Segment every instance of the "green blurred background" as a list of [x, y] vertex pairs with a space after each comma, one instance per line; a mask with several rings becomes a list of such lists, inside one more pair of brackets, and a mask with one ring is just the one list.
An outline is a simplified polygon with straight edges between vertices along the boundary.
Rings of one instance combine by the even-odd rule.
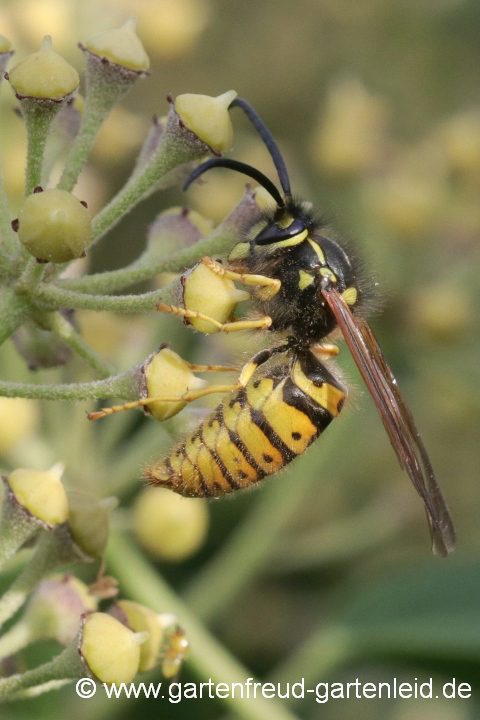
[[[98, 31], [120, 25], [129, 13], [138, 14], [137, 30], [152, 60], [151, 76], [138, 84], [103, 129], [77, 192], [96, 212], [125, 182], [152, 115], [166, 113], [166, 93], [196, 92], [217, 95], [232, 88], [254, 105], [284, 150], [294, 190], [331, 219], [338, 232], [357, 239], [359, 250], [368, 258], [383, 301], [383, 311], [371, 322], [415, 417], [457, 525], [459, 547], [446, 561], [431, 556], [423, 508], [396, 460], [380, 420], [344, 347], [338, 362], [351, 381], [353, 402], [322, 438], [288, 470], [258, 490], [209, 504], [210, 524], [205, 545], [183, 562], [152, 562], [233, 655], [263, 679], [322, 681], [422, 681], [432, 676], [438, 686], [454, 677], [473, 686], [470, 700], [336, 700], [319, 706], [312, 697], [292, 703], [291, 710], [299, 717], [349, 720], [354, 717], [388, 720], [468, 720], [479, 716], [480, 630], [480, 535], [478, 517], [479, 350], [480, 128], [479, 70], [480, 4], [475, 0], [276, 0], [232, 2], [185, 0], [92, 1], [88, 0], [3, 0], [0, 4], [0, 31], [13, 42], [18, 59], [37, 48], [43, 34], [52, 33], [54, 48], [82, 72], [82, 56], [75, 44]], [[159, 428], [134, 413], [93, 426], [85, 422], [84, 404], [39, 405], [27, 412], [29, 433], [2, 451], [3, 468], [27, 464], [41, 468], [58, 459], [66, 460], [68, 483], [123, 499], [117, 522], [129, 525], [131, 504], [140, 487], [142, 463], [166, 450], [183, 426], [179, 419]], [[79, 313], [79, 322], [96, 347], [123, 368], [141, 360], [163, 341], [194, 362], [242, 362], [256, 346], [249, 337], [207, 338], [190, 332], [173, 318], [151, 317], [128, 319]], [[160, 210], [186, 202], [217, 222], [242, 198], [243, 180], [221, 171], [185, 196], [174, 190], [146, 201], [97, 247], [89, 263], [93, 271], [125, 265], [140, 253], [148, 226]], [[185, 701], [174, 706], [152, 700], [118, 701], [78, 700], [72, 688], [0, 710], [7, 720], [32, 717], [104, 720], [108, 718], [222, 718], [232, 713], [219, 701]], [[4, 82], [1, 95], [6, 185], [14, 215], [22, 194], [25, 138], [10, 89]], [[239, 111], [232, 115], [235, 132], [234, 157], [253, 163], [275, 180], [269, 156]], [[2, 378], [27, 381], [28, 373], [10, 343], [0, 351]], [[79, 360], [64, 370], [40, 371], [38, 381], [57, 382], [92, 377]], [[41, 645], [25, 655], [25, 662], [39, 662], [54, 651]], [[9, 413], [0, 409], [0, 423], [10, 423]], [[196, 679], [187, 665], [181, 680]]]

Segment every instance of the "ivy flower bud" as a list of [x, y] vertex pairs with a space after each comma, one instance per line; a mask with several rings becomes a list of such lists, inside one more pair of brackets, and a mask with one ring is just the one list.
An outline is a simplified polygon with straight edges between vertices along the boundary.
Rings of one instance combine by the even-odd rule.
[[[199, 389], [205, 386], [205, 381], [195, 376], [188, 363], [166, 345], [162, 345], [157, 353], [148, 358], [143, 367], [146, 384], [145, 397], [176, 397], [185, 394], [188, 390]], [[147, 411], [158, 420], [165, 420], [175, 415], [185, 407], [186, 402], [164, 402], [158, 401], [146, 407]]]
[[97, 609], [97, 599], [90, 594], [87, 585], [72, 575], [58, 575], [43, 581], [37, 587], [28, 604], [24, 617], [21, 622], [27, 626], [29, 630], [30, 641], [37, 639], [53, 639], [63, 645], [70, 643], [77, 636], [81, 617], [86, 612], [91, 612]]
[[121, 600], [116, 603], [116, 607], [120, 609], [126, 618], [129, 627], [135, 632], [148, 632], [149, 638], [140, 646], [140, 655], [139, 672], [143, 672], [151, 669], [157, 665], [164, 640], [164, 630], [158, 619], [158, 615], [152, 610], [136, 602], [128, 600]]
[[255, 198], [255, 202], [258, 207], [262, 210], [267, 210], [269, 211], [276, 208], [276, 202], [268, 191], [262, 186], [258, 186], [254, 188]]
[[20, 241], [31, 255], [41, 260], [60, 263], [82, 256], [92, 239], [91, 218], [88, 210], [75, 196], [64, 190], [50, 189], [43, 192], [36, 192], [27, 197], [19, 214], [18, 236]]
[[119, 684], [123, 682], [128, 683], [132, 681], [139, 669], [140, 657], [140, 647], [148, 638], [148, 632], [142, 632], [134, 633], [113, 617], [104, 613], [96, 612], [85, 617], [81, 635], [80, 652], [90, 671], [102, 682]]
[[102, 558], [108, 538], [110, 514], [117, 504], [116, 498], [107, 498], [99, 500], [85, 493], [77, 491], [68, 491], [68, 498], [69, 507], [68, 522], [73, 539], [82, 552], [91, 558]]
[[9, 81], [17, 96], [21, 98], [25, 97], [60, 101], [72, 93], [78, 88], [80, 80], [77, 72], [74, 68], [52, 49], [52, 38], [46, 35], [39, 51], [31, 54], [15, 65], [9, 73]]
[[237, 92], [230, 90], [217, 97], [195, 94], [182, 94], [177, 97], [175, 103], [175, 109], [184, 125], [193, 132], [207, 145], [215, 152], [221, 152], [231, 149], [233, 142], [233, 130], [228, 109], [232, 101], [237, 97]]
[[208, 527], [208, 508], [206, 500], [182, 497], [166, 489], [158, 488], [146, 488], [138, 495], [133, 512], [133, 525], [135, 533], [141, 544], [156, 557], [173, 562], [179, 562], [189, 557], [197, 551], [204, 543]]
[[136, 33], [136, 19], [131, 15], [124, 24], [118, 29], [108, 30], [94, 35], [86, 41], [85, 46], [89, 51], [116, 64], [128, 69], [136, 71], [148, 71], [150, 64], [150, 60], [144, 49], [142, 44]]
[[35, 517], [50, 526], [56, 525], [65, 522], [68, 516], [68, 503], [66, 493], [61, 481], [61, 477], [63, 473], [63, 467], [60, 463], [45, 472], [26, 469], [16, 469], [9, 476], [7, 482], [17, 502], [27, 510]]
[[[182, 276], [183, 292], [183, 306], [188, 310], [201, 313], [210, 317], [222, 324], [228, 322], [232, 317], [237, 304], [242, 301], [248, 300], [250, 296], [248, 292], [237, 289], [233, 281], [220, 276], [215, 273], [203, 263], [199, 263]], [[202, 333], [209, 334], [219, 332], [220, 328], [207, 320], [196, 318], [187, 318], [186, 322]]]
[[29, 436], [34, 430], [38, 420], [38, 412], [37, 405], [30, 400], [19, 398], [8, 398], [0, 397], [0, 455], [6, 453], [18, 443]]

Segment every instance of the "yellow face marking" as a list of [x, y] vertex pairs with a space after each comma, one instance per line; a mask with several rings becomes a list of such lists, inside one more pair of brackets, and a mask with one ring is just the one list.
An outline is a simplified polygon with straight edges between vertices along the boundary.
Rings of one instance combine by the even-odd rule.
[[242, 259], [249, 255], [250, 243], [239, 243], [235, 245], [228, 257], [229, 262], [238, 259]]
[[301, 390], [318, 404], [329, 412], [334, 417], [338, 415], [339, 411], [338, 407], [340, 402], [345, 398], [345, 393], [339, 389], [325, 382], [322, 386], [318, 387], [305, 375], [301, 369], [300, 365], [297, 361], [294, 366], [292, 374], [292, 380]]
[[[304, 413], [283, 401], [283, 388], [285, 381], [284, 379], [275, 389], [263, 406], [262, 411], [266, 419], [280, 439], [294, 452], [298, 454], [302, 453], [306, 449], [317, 432], [316, 427]], [[299, 438], [295, 439], [298, 434]], [[295, 433], [295, 437], [291, 436]]]
[[294, 220], [294, 218], [293, 217], [289, 215], [285, 215], [284, 217], [274, 224], [278, 226], [282, 229], [286, 229], [291, 226]]
[[355, 287], [349, 287], [341, 294], [343, 298], [348, 305], [353, 305], [356, 303], [357, 299], [357, 291]]
[[315, 241], [308, 237], [308, 241], [312, 248], [313, 248], [319, 259], [322, 264], [325, 265], [326, 263], [325, 257], [323, 252], [319, 245]]
[[300, 277], [299, 281], [298, 286], [300, 290], [303, 290], [311, 285], [314, 281], [314, 277], [307, 272], [303, 270], [299, 270], [299, 277]]
[[321, 267], [323, 268], [320, 268], [320, 273], [323, 277], [328, 278], [333, 282], [337, 282], [337, 279], [335, 275], [330, 269], [325, 267], [326, 268]]
[[261, 252], [269, 253], [274, 251], [280, 248], [291, 247], [301, 243], [305, 240], [308, 234], [308, 230], [305, 229], [300, 233], [290, 238], [280, 241], [266, 245], [256, 245], [255, 249]]

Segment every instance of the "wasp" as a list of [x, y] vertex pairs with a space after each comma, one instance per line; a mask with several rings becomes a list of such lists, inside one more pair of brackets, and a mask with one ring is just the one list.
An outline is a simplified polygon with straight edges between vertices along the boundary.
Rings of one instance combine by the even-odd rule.
[[[149, 466], [146, 471], [150, 484], [169, 488], [182, 495], [214, 497], [252, 486], [266, 476], [273, 475], [305, 451], [323, 432], [342, 409], [347, 393], [345, 385], [327, 366], [324, 360], [339, 351], [328, 339], [336, 329], [340, 330], [376, 406], [401, 466], [408, 474], [425, 507], [435, 553], [445, 557], [455, 547], [455, 529], [443, 495], [437, 483], [430, 460], [411, 414], [365, 316], [371, 303], [374, 289], [366, 276], [361, 262], [347, 244], [332, 236], [325, 224], [314, 216], [308, 204], [293, 197], [285, 162], [273, 136], [251, 105], [237, 97], [230, 107], [239, 107], [254, 125], [272, 157], [283, 193], [258, 169], [230, 158], [214, 158], [197, 166], [186, 181], [184, 190], [197, 178], [213, 168], [226, 168], [243, 174], [257, 181], [273, 198], [275, 205], [271, 211], [258, 211], [229, 255], [227, 266], [207, 257], [200, 261], [216, 274], [249, 287], [256, 319], [233, 321], [220, 328], [227, 331], [259, 328], [283, 338], [281, 342], [259, 352], [242, 368], [237, 383], [230, 385], [213, 385], [165, 400], [189, 402], [212, 392], [229, 393], [188, 438], [178, 443], [166, 458]], [[178, 307], [161, 305], [158, 309], [182, 315], [186, 321], [207, 316]], [[147, 405], [156, 399], [150, 398], [137, 404]]]

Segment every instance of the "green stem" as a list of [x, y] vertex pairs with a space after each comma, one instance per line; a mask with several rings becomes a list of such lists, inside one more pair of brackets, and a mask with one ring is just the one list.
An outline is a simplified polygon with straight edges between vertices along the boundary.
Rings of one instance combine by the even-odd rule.
[[138, 398], [139, 390], [137, 380], [134, 372], [126, 371], [115, 376], [91, 382], [80, 383], [37, 385], [31, 384], [0, 381], [0, 396], [7, 397], [18, 397], [30, 399], [61, 400], [80, 400], [118, 397], [127, 400], [134, 400]]
[[115, 374], [115, 367], [110, 363], [99, 355], [81, 335], [77, 333], [71, 324], [61, 313], [56, 312], [51, 314], [49, 319], [51, 330], [64, 340], [78, 355], [85, 359], [96, 372], [102, 377], [107, 378]]
[[226, 255], [238, 240], [240, 231], [251, 221], [252, 215], [259, 211], [255, 201], [255, 194], [248, 188], [242, 201], [235, 207], [231, 213], [210, 235], [172, 255], [165, 257], [158, 257], [158, 246], [154, 254], [147, 249], [143, 255], [128, 267], [117, 270], [79, 278], [60, 280], [58, 286], [64, 288], [91, 293], [112, 293], [124, 288], [136, 282], [147, 280], [162, 272], [183, 272], [186, 267], [190, 267], [202, 257], [207, 256]]
[[26, 320], [29, 314], [29, 307], [27, 301], [18, 295], [12, 287], [3, 286], [0, 290], [0, 345], [13, 334], [18, 327]]
[[115, 292], [138, 282], [148, 280], [163, 272], [183, 272], [186, 267], [191, 267], [203, 256], [226, 255], [238, 239], [238, 233], [225, 229], [221, 232], [214, 231], [207, 237], [173, 255], [162, 258], [149, 258], [147, 253], [125, 268], [71, 279], [60, 280], [56, 283], [57, 287], [89, 293], [110, 293]]
[[82, 120], [82, 125], [71, 146], [62, 175], [57, 187], [70, 192], [73, 190], [81, 171], [86, 163], [91, 150], [94, 144], [96, 135], [100, 127], [108, 114], [109, 107], [105, 112], [100, 110], [92, 103], [87, 102]]
[[[300, 466], [302, 460], [297, 460], [294, 468], [273, 479], [260, 491], [256, 503], [245, 520], [232, 534], [229, 540], [202, 571], [200, 575], [192, 580], [184, 592], [184, 599], [204, 621], [210, 621], [226, 611], [228, 606], [238, 595], [242, 589], [265, 567], [275, 550], [279, 536], [308, 494], [313, 491], [321, 476], [321, 468], [333, 463], [340, 449], [343, 445], [346, 430], [345, 426], [349, 421], [348, 416], [343, 422], [344, 428], [336, 428], [336, 433], [332, 431], [322, 438], [322, 453], [317, 462], [310, 457], [304, 471]], [[313, 448], [308, 453], [315, 452]]]
[[10, 630], [0, 637], [0, 661], [8, 657], [13, 655], [26, 646], [32, 641], [32, 637], [28, 623], [23, 620], [19, 620]]
[[35, 187], [41, 184], [43, 161], [46, 142], [52, 121], [62, 106], [62, 102], [55, 102], [51, 100], [47, 100], [31, 98], [22, 98], [21, 104], [26, 124], [28, 143], [25, 191], [25, 197], [29, 196], [33, 191]]
[[12, 265], [14, 260], [13, 256], [18, 248], [19, 244], [15, 234], [11, 226], [11, 221], [9, 211], [8, 202], [4, 187], [3, 177], [0, 176], [0, 243], [1, 247], [0, 256], [0, 274], [4, 276], [9, 275], [13, 269]]
[[[94, 218], [92, 224], [92, 245], [96, 242], [110, 230], [128, 213], [140, 202], [151, 194], [158, 186], [159, 180], [180, 164], [175, 152], [170, 149], [170, 143], [163, 141], [156, 152], [155, 161], [148, 165], [143, 172], [128, 182], [110, 202]], [[181, 158], [180, 162], [185, 162], [186, 159]]]
[[38, 305], [50, 309], [55, 309], [63, 307], [117, 312], [126, 314], [154, 310], [159, 302], [168, 303], [173, 303], [172, 290], [169, 286], [160, 290], [134, 295], [113, 296], [109, 295], [91, 295], [62, 289], [54, 285], [41, 284], [36, 290], [34, 299]]
[[[223, 646], [217, 641], [163, 580], [159, 574], [133, 545], [131, 541], [117, 532], [112, 532], [106, 554], [106, 558], [109, 569], [119, 581], [125, 593], [137, 601], [146, 605], [158, 612], [173, 612], [178, 618], [179, 623], [185, 631], [190, 644], [188, 663], [199, 677], [212, 680], [214, 684], [221, 683], [246, 683], [247, 679], [252, 677], [251, 673], [233, 658]], [[236, 696], [223, 699], [237, 716], [246, 720], [294, 720], [294, 716], [276, 699], [266, 699], [257, 695], [256, 699]]]
[[9, 485], [6, 477], [2, 476], [4, 488], [2, 513], [0, 523], [0, 570], [17, 552], [23, 544], [43, 527], [43, 524], [28, 512], [17, 500]]
[[[17, 674], [0, 679], [0, 699], [5, 700], [32, 694], [40, 694], [41, 690], [46, 691], [70, 681], [89, 674], [78, 653], [77, 644], [73, 643], [51, 661], [21, 674]], [[36, 693], [27, 693], [35, 687]]]

